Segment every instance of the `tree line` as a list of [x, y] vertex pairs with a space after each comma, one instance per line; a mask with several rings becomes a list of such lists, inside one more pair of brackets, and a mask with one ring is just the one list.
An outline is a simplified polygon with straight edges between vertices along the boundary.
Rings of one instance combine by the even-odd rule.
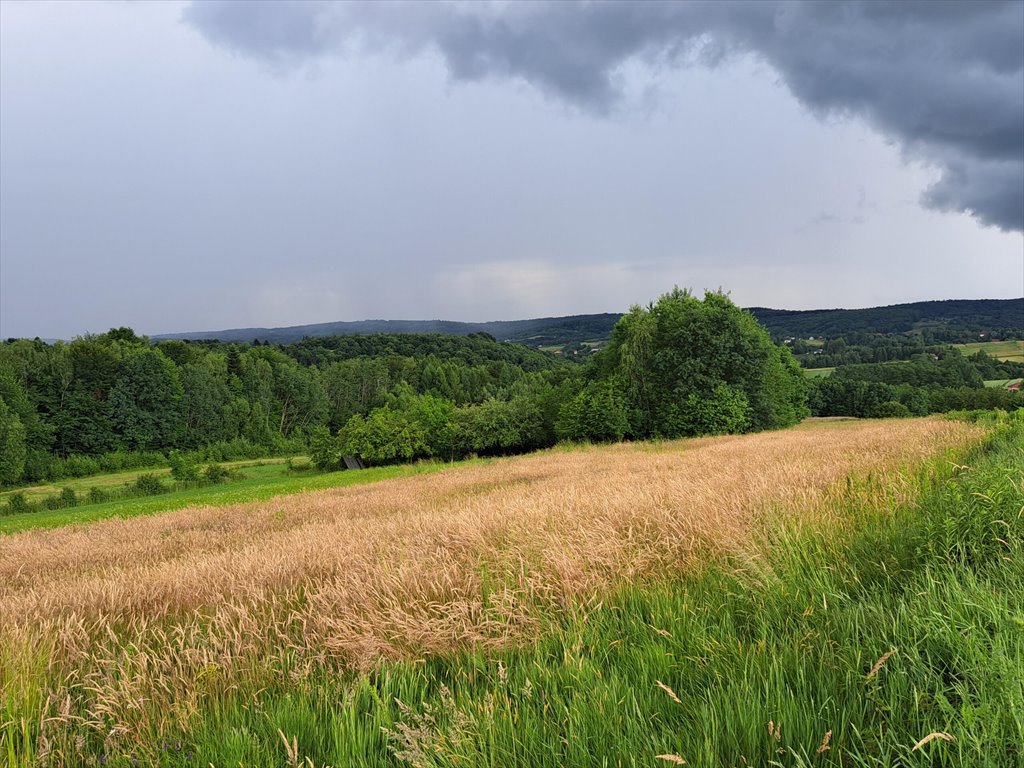
[[310, 448], [322, 467], [335, 466], [342, 455], [358, 456], [375, 465], [429, 456], [448, 460], [469, 455], [510, 454], [549, 446], [560, 440], [618, 440], [739, 432], [788, 426], [807, 414], [805, 377], [787, 349], [776, 345], [754, 318], [719, 291], [697, 297], [678, 288], [647, 307], [635, 307], [617, 323], [608, 346], [581, 366], [521, 345], [500, 343], [485, 334], [457, 337], [419, 334], [324, 337], [283, 345], [147, 340], [126, 327], [64, 343], [13, 340], [0, 344], [0, 483], [15, 484], [158, 462], [172, 451], [197, 451], [217, 460]]
[[[859, 363], [841, 366], [829, 377], [808, 382], [788, 345], [775, 343], [751, 312], [739, 308], [722, 292], [694, 295], [678, 288], [645, 307], [635, 306], [617, 321], [607, 345], [580, 365], [524, 345], [499, 342], [484, 332], [461, 336], [394, 334], [309, 338], [290, 344], [165, 340], [153, 342], [125, 327], [50, 345], [39, 340], [10, 340], [0, 345], [0, 484], [9, 485], [164, 464], [183, 452], [202, 462], [308, 451], [322, 469], [338, 467], [345, 455], [373, 464], [520, 453], [567, 441], [610, 441], [732, 433], [778, 428], [796, 423], [807, 415], [875, 417], [916, 415], [949, 410], [1021, 407], [1021, 394], [983, 386], [984, 380], [1024, 376], [1024, 364], [1000, 362], [981, 354], [964, 356], [951, 347], [923, 347], [901, 341], [887, 346], [894, 351], [914, 350], [909, 361]], [[832, 356], [843, 353], [844, 345], [828, 339], [824, 346]]]

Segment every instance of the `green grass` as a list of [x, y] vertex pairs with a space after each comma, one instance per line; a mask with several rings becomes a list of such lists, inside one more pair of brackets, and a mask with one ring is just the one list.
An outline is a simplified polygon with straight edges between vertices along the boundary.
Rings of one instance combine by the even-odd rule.
[[[132, 483], [142, 474], [151, 474], [163, 478], [170, 477], [170, 468], [146, 468], [74, 478], [31, 486], [21, 487], [6, 491], [0, 492], [0, 504], [4, 503], [9, 496], [15, 493], [23, 493], [28, 501], [38, 501], [46, 497], [60, 493], [62, 488], [71, 488], [80, 496], [85, 494], [93, 487], [109, 490]], [[245, 474], [249, 475], [254, 467], [265, 467], [274, 466], [279, 471], [289, 459], [284, 457], [243, 460], [227, 462], [208, 462], [197, 465], [199, 469], [210, 463], [216, 463], [225, 468], [235, 470], [246, 470]], [[291, 457], [296, 464], [308, 463], [308, 457], [302, 456]]]
[[1007, 340], [1009, 341], [981, 342], [953, 345], [965, 355], [972, 355], [980, 351], [999, 360], [1007, 361], [1024, 362], [1024, 340]]
[[983, 385], [988, 388], [1006, 388], [1011, 384], [1022, 380], [1018, 378], [1013, 379], [986, 380]]
[[[285, 739], [315, 766], [667, 766], [656, 755], [678, 755], [692, 766], [969, 766], [1007, 768], [1024, 764], [1024, 419], [1017, 415], [986, 442], [952, 462], [938, 459], [912, 476], [918, 492], [912, 503], [890, 509], [862, 503], [866, 487], [851, 481], [830, 526], [775, 530], [758, 558], [725, 560], [685, 579], [632, 585], [545, 619], [543, 636], [533, 645], [499, 652], [473, 652], [385, 665], [365, 675], [333, 674], [325, 669], [297, 686], [282, 668], [257, 690], [222, 691], [203, 700], [192, 729], [138, 745], [134, 758], [149, 766], [290, 766]], [[134, 755], [111, 753], [105, 765], [130, 766]], [[955, 741], [936, 739], [915, 751], [917, 741], [935, 732], [949, 733]], [[829, 749], [818, 752], [829, 732]], [[884, 654], [892, 655], [872, 674]]]
[[[203, 505], [215, 506], [264, 500], [278, 496], [313, 490], [346, 486], [437, 471], [449, 465], [441, 463], [426, 463], [324, 473], [314, 471], [294, 472], [287, 470], [282, 460], [258, 464], [237, 461], [234, 468], [242, 473], [243, 478], [218, 485], [210, 485], [148, 497], [121, 499], [95, 504], [84, 504], [71, 508], [0, 516], [0, 534], [38, 528], [48, 528], [115, 517], [126, 518]], [[83, 478], [84, 490], [96, 484], [97, 478]]]
[[822, 367], [820, 368], [810, 368], [804, 369], [805, 375], [809, 378], [821, 378], [829, 376], [835, 371], [835, 367]]

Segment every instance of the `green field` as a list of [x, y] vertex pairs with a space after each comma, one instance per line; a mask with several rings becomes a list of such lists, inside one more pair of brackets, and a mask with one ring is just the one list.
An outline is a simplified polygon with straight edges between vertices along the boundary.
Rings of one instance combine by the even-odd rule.
[[809, 378], [821, 378], [829, 376], [835, 371], [835, 367], [823, 367], [821, 368], [810, 368], [804, 369], [805, 375]]
[[[149, 474], [164, 478], [170, 478], [170, 468], [156, 468], [140, 469], [75, 478], [68, 478], [59, 482], [23, 487], [0, 492], [0, 505], [12, 494], [22, 492], [28, 501], [35, 501], [58, 493], [64, 488], [70, 488], [80, 495], [87, 493], [93, 487], [109, 490], [132, 483], [141, 475]], [[280, 457], [255, 460], [243, 460], [227, 462], [218, 462], [220, 466], [233, 471], [239, 471], [247, 477], [277, 475], [283, 470], [290, 458]], [[308, 457], [296, 456], [290, 459], [297, 464], [308, 463]]]
[[[182, 490], [149, 497], [120, 499], [96, 504], [81, 504], [77, 507], [0, 516], [0, 534], [39, 528], [55, 528], [72, 523], [89, 522], [113, 517], [124, 518], [153, 514], [193, 506], [217, 506], [255, 501], [312, 490], [341, 487], [433, 472], [444, 468], [446, 464], [425, 462], [415, 464], [357, 470], [322, 473], [312, 470], [296, 472], [287, 469], [283, 459], [260, 462], [229, 462], [221, 465], [237, 470], [242, 477], [226, 483]], [[84, 492], [96, 485], [117, 486], [146, 472], [141, 471], [83, 478], [61, 485]], [[25, 490], [27, 496], [33, 491], [37, 499], [60, 490], [55, 486], [40, 486]]]
[[999, 360], [1005, 361], [1024, 362], [1024, 340], [1007, 340], [1009, 341], [982, 342], [952, 345], [966, 355], [971, 355], [980, 351]]
[[1024, 381], [1024, 380], [1018, 378], [1014, 379], [987, 380], [984, 383], [985, 387], [992, 388], [1005, 388], [1014, 383]]

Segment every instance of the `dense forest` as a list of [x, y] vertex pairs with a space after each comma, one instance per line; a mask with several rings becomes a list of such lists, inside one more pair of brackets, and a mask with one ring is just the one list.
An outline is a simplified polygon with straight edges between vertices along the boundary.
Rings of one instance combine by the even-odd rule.
[[1024, 298], [1001, 300], [962, 300], [928, 301], [862, 309], [834, 309], [799, 311], [751, 308], [751, 312], [776, 338], [843, 337], [849, 334], [920, 334], [927, 343], [963, 343], [978, 340], [980, 335], [1002, 338], [1024, 338]]
[[968, 356], [962, 355], [956, 348], [944, 347], [935, 352], [917, 355], [908, 361], [872, 364], [854, 364], [837, 367], [831, 376], [810, 380], [809, 403], [813, 414], [822, 416], [886, 417], [919, 415], [957, 410], [1002, 408], [1008, 410], [1024, 407], [1024, 394], [999, 387], [985, 387], [985, 381], [1024, 377], [1024, 363], [999, 361], [981, 352]]

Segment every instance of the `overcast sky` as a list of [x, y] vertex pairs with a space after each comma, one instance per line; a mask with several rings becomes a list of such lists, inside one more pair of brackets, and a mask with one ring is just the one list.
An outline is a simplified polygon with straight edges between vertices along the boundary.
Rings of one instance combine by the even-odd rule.
[[625, 310], [678, 286], [727, 289], [739, 304], [786, 308], [857, 307], [927, 299], [1017, 297], [1024, 287], [1024, 3], [794, 3], [368, 5], [311, 0], [216, 3], [4, 2], [0, 2], [0, 336], [66, 337], [125, 324], [147, 333], [380, 318], [486, 320]]

